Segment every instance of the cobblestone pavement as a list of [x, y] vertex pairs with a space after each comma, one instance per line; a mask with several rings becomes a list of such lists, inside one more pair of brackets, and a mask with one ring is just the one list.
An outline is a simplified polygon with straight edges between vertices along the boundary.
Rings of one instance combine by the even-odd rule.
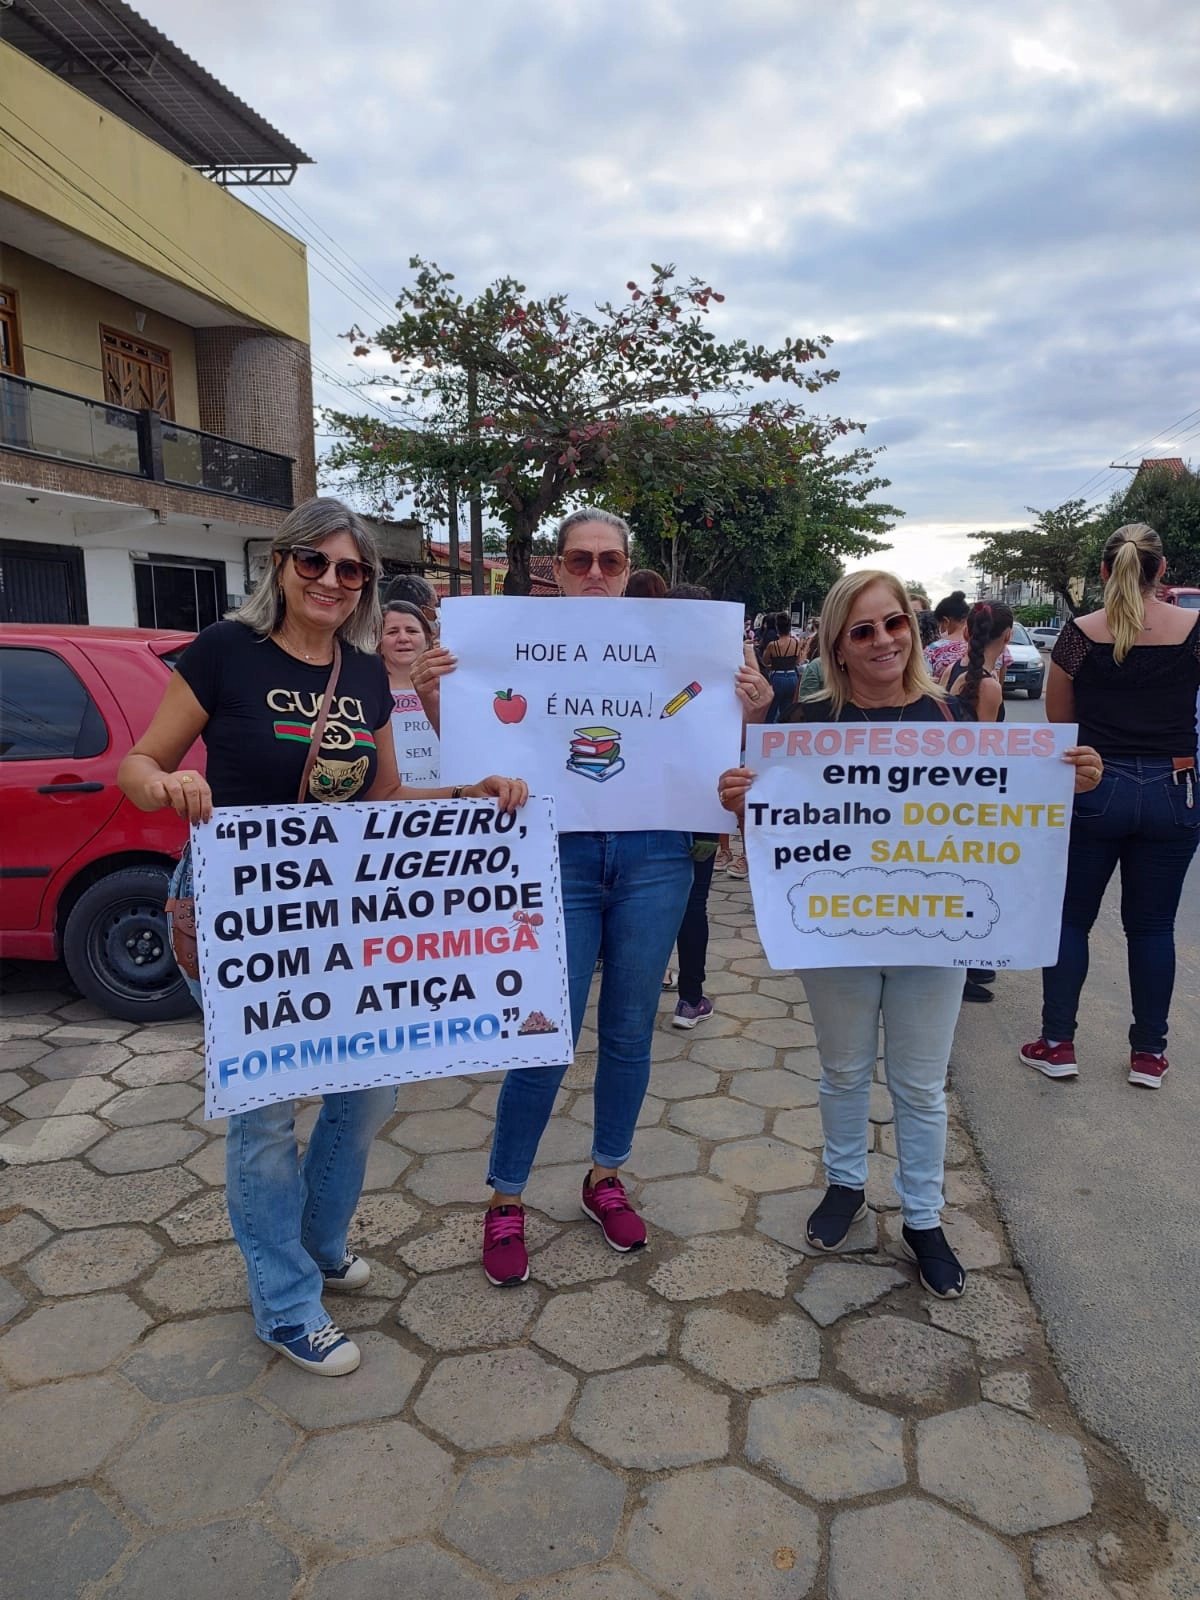
[[58, 969], [14, 968], [0, 1014], [0, 1589], [24, 1600], [242, 1600], [653, 1600], [950, 1600], [1143, 1600], [1164, 1557], [1162, 1523], [1125, 1467], [1075, 1423], [963, 1128], [951, 1121], [946, 1231], [973, 1276], [962, 1302], [931, 1301], [896, 1254], [895, 1140], [886, 1088], [873, 1091], [870, 1213], [839, 1256], [813, 1259], [802, 1225], [820, 1184], [816, 1049], [800, 981], [768, 969], [755, 938], [746, 885], [719, 879], [711, 900], [711, 1018], [690, 1033], [672, 1029], [664, 996], [653, 1075], [628, 1176], [652, 1232], [649, 1250], [617, 1256], [577, 1207], [589, 1142], [594, 1035], [585, 1031], [527, 1194], [533, 1279], [516, 1290], [491, 1289], [476, 1263], [483, 1174], [497, 1086], [493, 1075], [410, 1085], [375, 1148], [350, 1244], [374, 1263], [371, 1286], [330, 1306], [363, 1345], [363, 1367], [349, 1379], [315, 1380], [254, 1340], [224, 1206], [222, 1126], [203, 1122], [200, 1026], [129, 1028], [55, 987]]

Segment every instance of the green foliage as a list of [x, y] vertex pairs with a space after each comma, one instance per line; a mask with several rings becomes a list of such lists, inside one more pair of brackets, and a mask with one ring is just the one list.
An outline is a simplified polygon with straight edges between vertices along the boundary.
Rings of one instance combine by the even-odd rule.
[[[449, 494], [481, 494], [486, 508], [507, 530], [509, 592], [529, 592], [528, 563], [534, 531], [550, 513], [589, 499], [651, 518], [664, 536], [689, 531], [696, 517], [707, 530], [738, 497], [798, 485], [833, 442], [861, 425], [806, 415], [798, 398], [756, 399], [753, 392], [768, 383], [798, 397], [819, 392], [839, 375], [816, 364], [826, 358], [829, 338], [787, 338], [779, 349], [717, 339], [705, 320], [724, 296], [698, 278], [678, 282], [673, 266], [654, 266], [648, 287], [629, 282], [622, 303], [603, 302], [588, 313], [572, 309], [562, 293], [535, 300], [518, 281], [505, 275], [469, 301], [455, 292], [452, 273], [413, 257], [413, 281], [398, 295], [396, 320], [369, 339], [357, 327], [350, 332], [356, 356], [386, 351], [396, 369], [386, 388], [399, 411], [395, 423], [360, 414], [326, 413], [339, 438], [328, 465], [382, 505], [410, 491], [419, 515], [442, 521]], [[836, 471], [811, 485], [812, 521], [852, 534], [864, 508], [821, 502], [839, 485]]]
[[1049, 604], [1029, 605], [1014, 607], [1013, 612], [1015, 620], [1028, 627], [1048, 625], [1053, 621], [1055, 614], [1055, 608]]
[[972, 558], [972, 564], [981, 571], [1006, 580], [1017, 579], [1040, 583], [1051, 590], [1071, 616], [1079, 615], [1085, 607], [1085, 581], [1096, 563], [1097, 524], [1088, 514], [1085, 500], [1073, 499], [1050, 511], [1027, 507], [1035, 519], [1033, 528], [1006, 531], [979, 531], [968, 536], [980, 543], [980, 549]]
[[1148, 469], [1139, 473], [1126, 491], [1114, 495], [1097, 521], [1097, 567], [1100, 551], [1110, 534], [1123, 524], [1141, 522], [1153, 527], [1162, 540], [1168, 563], [1167, 582], [1187, 586], [1200, 586], [1200, 477], [1189, 471], [1179, 478], [1161, 470]]
[[921, 581], [907, 581], [905, 585], [906, 590], [910, 597], [915, 598], [922, 598], [928, 602], [931, 600], [926, 587]]

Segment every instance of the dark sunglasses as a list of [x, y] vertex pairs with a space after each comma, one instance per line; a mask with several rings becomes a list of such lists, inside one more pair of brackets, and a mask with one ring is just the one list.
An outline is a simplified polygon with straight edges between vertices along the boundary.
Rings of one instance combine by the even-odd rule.
[[[865, 622], [853, 626], [847, 629], [847, 638], [856, 643], [874, 642], [877, 630], [875, 623]], [[898, 612], [884, 618], [882, 626], [888, 637], [894, 637], [910, 627], [909, 617], [906, 613]]]
[[341, 559], [334, 562], [320, 550], [294, 546], [288, 553], [292, 558], [296, 572], [305, 580], [319, 580], [332, 563], [338, 584], [345, 589], [356, 591], [360, 590], [373, 579], [374, 573], [371, 567], [357, 560]]
[[588, 575], [592, 568], [596, 564], [604, 577], [615, 577], [626, 571], [629, 565], [629, 559], [625, 552], [613, 548], [596, 553], [577, 549], [565, 552], [560, 558], [562, 565], [572, 576], [581, 577]]

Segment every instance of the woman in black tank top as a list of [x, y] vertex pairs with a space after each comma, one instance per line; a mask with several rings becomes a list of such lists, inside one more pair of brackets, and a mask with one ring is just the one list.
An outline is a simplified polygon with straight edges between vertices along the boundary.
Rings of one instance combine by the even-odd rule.
[[941, 683], [965, 702], [978, 721], [1003, 722], [1005, 717], [1002, 688], [996, 673], [996, 666], [1011, 637], [1014, 618], [1010, 608], [998, 602], [979, 602], [973, 606], [968, 614], [966, 630], [968, 649], [965, 660], [953, 663], [941, 677]]

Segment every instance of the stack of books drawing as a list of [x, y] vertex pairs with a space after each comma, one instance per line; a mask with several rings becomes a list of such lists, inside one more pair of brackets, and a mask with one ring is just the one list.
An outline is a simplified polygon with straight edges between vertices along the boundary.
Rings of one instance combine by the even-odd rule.
[[566, 765], [568, 770], [600, 782], [606, 781], [623, 770], [625, 763], [621, 756], [618, 731], [605, 727], [578, 728], [570, 745], [570, 752]]

